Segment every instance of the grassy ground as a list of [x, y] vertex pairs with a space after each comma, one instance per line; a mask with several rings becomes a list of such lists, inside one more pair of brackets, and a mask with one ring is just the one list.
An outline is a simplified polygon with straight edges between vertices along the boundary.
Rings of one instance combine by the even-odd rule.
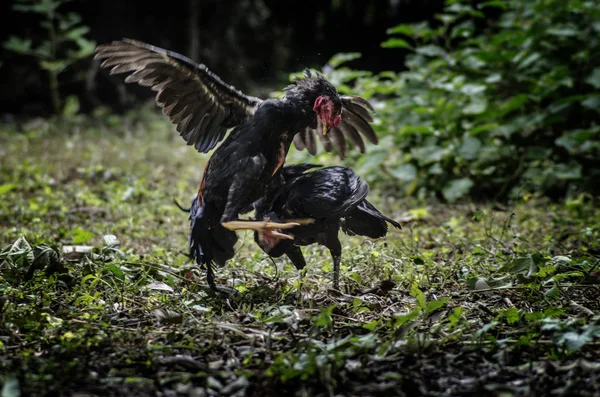
[[[331, 263], [327, 252], [318, 246], [303, 249], [310, 265], [302, 278], [286, 259], [269, 260], [254, 244], [250, 233], [241, 233], [236, 259], [217, 271], [217, 282], [237, 288], [237, 295], [212, 297], [206, 292], [204, 276], [184, 255], [187, 244], [187, 216], [172, 203], [173, 198], [186, 205], [195, 192], [206, 157], [185, 146], [162, 117], [143, 111], [125, 118], [104, 117], [102, 122], [72, 122], [57, 126], [37, 119], [19, 131], [4, 125], [0, 133], [0, 254], [0, 379], [3, 397], [24, 396], [160, 395], [165, 396], [281, 396], [468, 395], [596, 395], [600, 394], [599, 301], [600, 212], [590, 199], [554, 204], [535, 198], [504, 207], [492, 204], [447, 205], [415, 202], [383, 193], [374, 185], [369, 199], [384, 212], [403, 222], [404, 228], [379, 241], [343, 236], [342, 295], [331, 292]], [[292, 153], [290, 163], [306, 157]]]

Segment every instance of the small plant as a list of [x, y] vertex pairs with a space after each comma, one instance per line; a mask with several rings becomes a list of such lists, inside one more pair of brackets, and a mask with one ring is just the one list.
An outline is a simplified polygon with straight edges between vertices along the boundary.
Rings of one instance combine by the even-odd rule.
[[90, 28], [81, 24], [81, 16], [75, 13], [62, 14], [57, 9], [68, 0], [16, 0], [13, 9], [17, 11], [34, 14], [42, 18], [39, 24], [46, 31], [47, 36], [37, 44], [30, 38], [11, 36], [4, 43], [5, 48], [16, 53], [37, 58], [39, 67], [48, 73], [50, 91], [53, 108], [56, 114], [62, 113], [66, 115], [74, 115], [78, 110], [78, 102], [76, 97], [69, 97], [63, 108], [59, 87], [59, 75], [66, 70], [74, 63], [92, 54], [96, 45], [94, 41], [89, 40], [85, 37]]

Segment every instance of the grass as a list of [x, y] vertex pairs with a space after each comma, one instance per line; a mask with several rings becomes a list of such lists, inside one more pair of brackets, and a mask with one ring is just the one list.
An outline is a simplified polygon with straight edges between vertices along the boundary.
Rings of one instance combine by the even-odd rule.
[[[373, 185], [369, 198], [379, 209], [403, 223], [403, 228], [378, 241], [343, 235], [342, 294], [331, 292], [331, 260], [325, 249], [315, 246], [303, 248], [309, 267], [302, 276], [284, 259], [271, 260], [255, 246], [250, 232], [241, 233], [237, 257], [217, 272], [217, 282], [239, 290], [231, 296], [212, 296], [206, 292], [204, 274], [186, 257], [188, 217], [173, 204], [173, 198], [185, 205], [195, 193], [206, 157], [185, 146], [163, 117], [143, 109], [122, 117], [110, 116], [59, 123], [35, 119], [19, 129], [9, 124], [0, 129], [0, 231], [0, 353], [0, 379], [3, 396], [140, 395], [316, 396], [427, 395], [597, 395], [600, 391], [599, 369], [600, 305], [599, 300], [600, 212], [592, 199], [584, 197], [556, 204], [537, 198], [504, 206], [492, 203], [465, 203], [458, 205], [419, 202], [392, 194]], [[291, 153], [288, 162], [316, 160], [301, 153]], [[333, 158], [321, 155], [317, 161], [336, 162]]]

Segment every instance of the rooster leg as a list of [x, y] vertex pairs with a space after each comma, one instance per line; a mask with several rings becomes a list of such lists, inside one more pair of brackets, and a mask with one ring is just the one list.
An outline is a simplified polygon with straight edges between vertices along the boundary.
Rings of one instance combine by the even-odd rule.
[[301, 247], [295, 246], [291, 247], [286, 253], [286, 254], [291, 261], [293, 263], [297, 270], [301, 270], [305, 268], [306, 264], [305, 258], [304, 258], [300, 248]]
[[214, 279], [214, 275], [213, 271], [212, 266], [210, 263], [206, 263], [206, 279], [209, 286], [211, 290], [215, 292], [219, 292], [219, 290], [216, 285]]
[[333, 288], [338, 291], [339, 287], [339, 276], [341, 257], [341, 244], [336, 236], [335, 239], [331, 238], [327, 245], [329, 249], [332, 256], [333, 262]]
[[221, 222], [221, 225], [227, 229], [232, 231], [241, 230], [254, 230], [261, 234], [266, 234], [283, 239], [289, 239], [293, 240], [293, 236], [282, 233], [276, 230], [288, 229], [301, 225], [296, 222], [279, 223], [266, 221], [237, 221]]
[[339, 288], [339, 271], [341, 259], [341, 256], [332, 255], [333, 257], [334, 274], [333, 277], [333, 288], [336, 290], [340, 289]]
[[289, 219], [285, 218], [287, 219], [280, 219], [284, 222], [288, 222], [297, 223], [300, 225], [307, 225], [311, 224], [315, 222], [315, 219], [311, 218], [297, 218]]

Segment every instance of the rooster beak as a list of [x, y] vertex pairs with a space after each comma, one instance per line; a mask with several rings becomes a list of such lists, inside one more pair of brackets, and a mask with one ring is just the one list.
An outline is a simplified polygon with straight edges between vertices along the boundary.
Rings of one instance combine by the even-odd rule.
[[323, 127], [323, 135], [326, 135], [328, 131], [327, 124], [327, 122], [326, 121], [322, 121]]

